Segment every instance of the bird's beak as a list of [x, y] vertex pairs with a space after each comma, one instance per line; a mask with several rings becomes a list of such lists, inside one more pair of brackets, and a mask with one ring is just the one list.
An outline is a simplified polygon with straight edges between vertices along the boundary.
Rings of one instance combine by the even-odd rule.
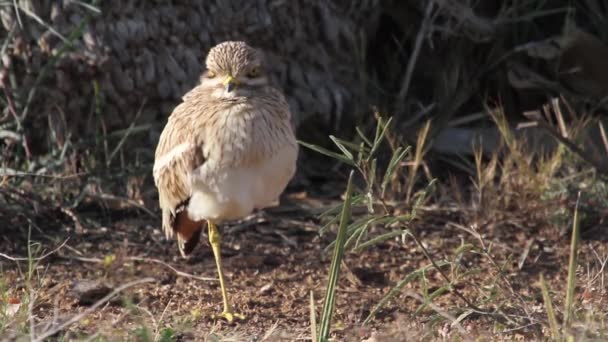
[[239, 84], [240, 83], [237, 79], [232, 76], [228, 76], [223, 82], [224, 87], [225, 85], [225, 90], [228, 92], [232, 92]]

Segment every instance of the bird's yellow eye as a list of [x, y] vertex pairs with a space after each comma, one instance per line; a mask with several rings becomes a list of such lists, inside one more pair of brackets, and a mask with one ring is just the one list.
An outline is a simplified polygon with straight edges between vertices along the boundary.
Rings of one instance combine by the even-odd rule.
[[260, 68], [258, 67], [254, 67], [248, 72], [247, 77], [251, 78], [255, 78], [259, 76], [260, 74]]
[[213, 71], [209, 70], [205, 75], [205, 77], [210, 78], [214, 78], [216, 75]]

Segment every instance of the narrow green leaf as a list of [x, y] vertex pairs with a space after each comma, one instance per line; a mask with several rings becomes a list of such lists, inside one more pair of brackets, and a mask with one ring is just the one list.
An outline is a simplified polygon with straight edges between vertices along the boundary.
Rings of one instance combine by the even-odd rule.
[[[332, 215], [336, 215], [342, 211], [344, 202], [320, 214], [319, 217], [322, 218], [327, 217]], [[334, 216], [322, 227], [319, 230], [319, 234], [323, 234], [334, 224], [339, 220], [339, 216]], [[351, 202], [351, 206], [355, 206], [361, 204], [367, 198], [363, 195], [357, 195], [352, 197]]]
[[345, 157], [352, 161], [355, 164], [354, 157], [351, 151], [350, 151], [346, 148], [344, 142], [332, 135], [328, 136], [340, 150], [341, 150]]
[[390, 124], [393, 118], [389, 118], [384, 125], [380, 119], [379, 118], [378, 127], [377, 125], [376, 135], [373, 146], [372, 147], [370, 151], [370, 156], [373, 156], [379, 147], [384, 137], [386, 130]]
[[341, 139], [330, 134], [329, 138], [333, 140], [331, 141], [337, 141], [337, 142], [354, 151], [360, 152], [361, 151], [366, 153], [369, 152], [369, 148], [368, 148], [362, 143], [355, 143]]
[[[404, 215], [396, 216], [390, 216], [380, 217], [375, 219], [367, 225], [363, 227], [359, 233], [359, 231], [352, 235], [357, 235], [357, 239], [355, 243], [353, 250], [357, 250], [361, 244], [361, 240], [364, 235], [367, 231], [368, 227], [372, 225], [382, 225], [386, 227], [390, 227], [393, 224], [397, 222], [407, 222], [411, 221], [411, 216], [408, 214]], [[347, 246], [351, 246], [349, 242], [347, 242]]]
[[459, 256], [464, 253], [468, 252], [470, 250], [475, 249], [475, 247], [474, 245], [469, 243], [466, 243], [461, 245], [454, 251], [454, 255]]
[[365, 152], [365, 147], [363, 142], [361, 142], [358, 150], [356, 163], [359, 165], [361, 165], [363, 161]]
[[412, 217], [415, 217], [416, 215], [417, 208], [427, 199], [430, 193], [434, 190], [435, 184], [437, 180], [436, 179], [432, 179], [422, 192], [418, 193], [415, 200], [410, 213]]
[[405, 234], [409, 234], [409, 230], [396, 230], [378, 236], [371, 239], [357, 246], [354, 251], [359, 252], [368, 247], [375, 245], [392, 238], [398, 236]]
[[400, 147], [394, 152], [387, 168], [384, 175], [381, 186], [381, 196], [384, 197], [385, 195], [386, 189], [395, 171], [401, 162], [405, 157], [411, 148], [409, 146], [404, 149]]
[[351, 160], [346, 157], [345, 156], [316, 145], [311, 144], [300, 141], [298, 141], [299, 144], [314, 151], [335, 159], [345, 163], [352, 166], [356, 166], [353, 160]]
[[[346, 236], [350, 237], [355, 234], [362, 228], [360, 227], [367, 225], [369, 221], [373, 221], [373, 218], [365, 217], [364, 217], [355, 221], [348, 226]], [[324, 253], [328, 252], [330, 249], [334, 248], [336, 241], [337, 240], [333, 240], [328, 246], [324, 248]], [[332, 219], [335, 223], [339, 217], [339, 216]], [[347, 239], [346, 246], [348, 246], [348, 241]]]
[[424, 297], [425, 301], [418, 307], [414, 313], [414, 316], [418, 315], [418, 314], [428, 306], [428, 304], [432, 303], [433, 300], [443, 294], [450, 291], [448, 286], [443, 286], [434, 291], [428, 296]]
[[362, 235], [361, 234], [367, 230], [370, 225], [377, 221], [377, 217], [373, 217], [371, 218], [367, 217], [359, 221], [360, 223], [356, 225], [354, 223], [352, 231], [349, 231], [348, 238], [348, 239], [345, 244], [345, 248], [350, 248], [355, 238], [357, 238]]
[[337, 284], [339, 277], [339, 273], [344, 251], [344, 246], [346, 238], [346, 232], [351, 215], [351, 204], [353, 189], [352, 179], [355, 171], [351, 171], [348, 180], [345, 199], [340, 219], [340, 223], [334, 251], [331, 264], [330, 269], [322, 313], [320, 325], [319, 340], [322, 342], [328, 341], [330, 332], [333, 312], [335, 307]]
[[373, 145], [372, 143], [361, 130], [359, 126], [355, 127], [356, 131], [361, 139], [363, 140], [368, 147], [370, 147]]

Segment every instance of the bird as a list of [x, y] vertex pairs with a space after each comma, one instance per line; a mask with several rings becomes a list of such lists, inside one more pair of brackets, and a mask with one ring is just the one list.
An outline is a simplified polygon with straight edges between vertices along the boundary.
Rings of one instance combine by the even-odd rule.
[[212, 317], [222, 318], [229, 322], [246, 319], [244, 315], [237, 312], [230, 303], [223, 274], [220, 249], [221, 243], [221, 232], [217, 226], [227, 221], [244, 218], [255, 210], [277, 205], [281, 194], [295, 174], [298, 154], [298, 147], [288, 103], [283, 93], [271, 85], [265, 68], [263, 52], [241, 41], [228, 41], [217, 44], [210, 49], [205, 60], [205, 69], [198, 84], [185, 94], [169, 116], [158, 142], [153, 169], [153, 179], [158, 190], [159, 204], [162, 215], [162, 228], [167, 238], [176, 237], [179, 250], [183, 257], [187, 257], [198, 243], [205, 227], [215, 260], [223, 302], [223, 311]]

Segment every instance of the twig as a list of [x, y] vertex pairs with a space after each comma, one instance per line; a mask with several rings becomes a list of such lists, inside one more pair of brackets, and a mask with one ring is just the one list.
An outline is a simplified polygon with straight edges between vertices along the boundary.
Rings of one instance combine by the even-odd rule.
[[[213, 278], [197, 276], [192, 274], [181, 271], [161, 260], [151, 258], [139, 257], [128, 257], [124, 260], [156, 263], [164, 266], [168, 268], [173, 271], [176, 275], [188, 278], [195, 279], [203, 281], [218, 281], [218, 278]], [[91, 258], [74, 256], [63, 257], [67, 259], [72, 259], [84, 262], [97, 263], [103, 263], [104, 261], [98, 258]]]
[[[36, 258], [31, 258], [32, 261], [38, 261], [42, 260], [55, 253], [63, 247], [65, 246], [69, 239], [68, 237], [63, 243], [53, 250], [47, 253], [40, 257]], [[30, 260], [30, 258], [20, 257], [12, 257], [6, 254], [2, 253], [0, 253], [0, 257], [13, 261], [26, 261]]]
[[503, 335], [505, 335], [515, 331], [522, 330], [528, 328], [532, 326], [538, 325], [541, 323], [537, 322], [533, 322], [522, 326], [516, 327], [509, 329], [504, 330], [500, 332]]
[[154, 282], [158, 281], [154, 278], [148, 277], [149, 278], [140, 279], [123, 285], [117, 288], [107, 295], [79, 314], [74, 316], [65, 322], [59, 325], [53, 329], [47, 331], [37, 337], [34, 342], [42, 341], [47, 338], [50, 337], [64, 329], [70, 325], [80, 320], [84, 317], [95, 311], [99, 307], [108, 301], [121, 292], [129, 288], [141, 284]]
[[128, 198], [125, 198], [105, 193], [96, 194], [89, 192], [84, 194], [93, 198], [97, 198], [102, 200], [113, 201], [123, 202], [144, 212], [153, 218], [158, 218], [156, 214], [149, 209], [133, 200]]
[[179, 276], [205, 281], [218, 281], [218, 279], [216, 278], [203, 277], [194, 275], [181, 271], [166, 263], [161, 260], [149, 258], [139, 257], [128, 257], [127, 260], [146, 262], [150, 262], [160, 264], [170, 269], [176, 273]]

